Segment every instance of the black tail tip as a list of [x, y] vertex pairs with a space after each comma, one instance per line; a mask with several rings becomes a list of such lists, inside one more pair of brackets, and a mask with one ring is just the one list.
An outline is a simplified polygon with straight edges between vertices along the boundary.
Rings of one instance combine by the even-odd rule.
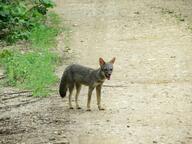
[[61, 98], [64, 98], [66, 96], [66, 92], [64, 93], [60, 93]]

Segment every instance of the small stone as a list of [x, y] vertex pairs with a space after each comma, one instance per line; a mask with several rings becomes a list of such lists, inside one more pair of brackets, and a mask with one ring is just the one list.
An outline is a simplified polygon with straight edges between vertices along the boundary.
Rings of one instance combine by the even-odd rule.
[[57, 131], [53, 132], [58, 135], [61, 135], [61, 132]]
[[48, 139], [50, 140], [51, 141], [57, 140], [53, 137]]
[[63, 141], [58, 141], [53, 144], [70, 144], [68, 140], [61, 140]]
[[62, 135], [63, 138], [67, 138], [66, 135]]
[[180, 121], [179, 119], [179, 123], [182, 123], [181, 119]]
[[135, 14], [139, 14], [141, 13], [137, 11], [135, 12], [133, 13]]
[[128, 126], [127, 124], [127, 128], [130, 128], [129, 124]]
[[157, 141], [153, 141], [154, 144], [155, 144], [159, 143]]

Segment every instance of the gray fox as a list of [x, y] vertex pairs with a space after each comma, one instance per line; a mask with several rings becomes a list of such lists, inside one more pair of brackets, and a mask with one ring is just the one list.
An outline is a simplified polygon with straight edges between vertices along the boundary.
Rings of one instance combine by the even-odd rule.
[[102, 58], [99, 58], [99, 62], [100, 66], [97, 70], [90, 68], [86, 67], [76, 64], [69, 65], [65, 70], [62, 76], [59, 88], [59, 91], [60, 95], [62, 98], [66, 96], [67, 90], [69, 90], [69, 108], [72, 109], [73, 109], [71, 102], [71, 98], [73, 91], [75, 85], [76, 89], [76, 93], [75, 98], [76, 107], [77, 109], [81, 109], [78, 103], [78, 98], [81, 88], [81, 84], [85, 85], [89, 87], [88, 93], [87, 110], [87, 111], [91, 111], [90, 106], [90, 104], [92, 92], [96, 87], [97, 103], [99, 111], [100, 110], [104, 110], [104, 108], [102, 108], [100, 103], [101, 101], [101, 90], [103, 83], [105, 80], [106, 79], [110, 80], [110, 77], [112, 73], [113, 69], [113, 65], [115, 61], [115, 56], [112, 60], [106, 63]]

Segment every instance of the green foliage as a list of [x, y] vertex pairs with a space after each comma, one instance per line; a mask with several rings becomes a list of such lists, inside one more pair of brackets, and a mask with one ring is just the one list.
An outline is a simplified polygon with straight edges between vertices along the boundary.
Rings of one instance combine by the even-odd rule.
[[[14, 43], [18, 40], [28, 40], [31, 45], [26, 50], [21, 53], [19, 49], [13, 48], [0, 51], [0, 65], [5, 68], [6, 76], [6, 84], [11, 86], [15, 86], [31, 90], [35, 96], [44, 96], [48, 95], [49, 90], [49, 86], [57, 81], [57, 77], [55, 76], [54, 71], [55, 67], [59, 60], [55, 54], [48, 49], [53, 48], [56, 44], [56, 36], [63, 30], [60, 26], [60, 19], [57, 14], [47, 12], [48, 8], [52, 8], [55, 4], [50, 0], [0, 0], [0, 40], [5, 40], [10, 43]], [[68, 40], [63, 40], [67, 42]]]
[[5, 50], [0, 53], [0, 59], [1, 64], [3, 64], [5, 68], [7, 77], [7, 84], [12, 86], [16, 86], [28, 89], [30, 89], [33, 91], [33, 95], [37, 96], [42, 95], [40, 96], [47, 95], [48, 93], [48, 86], [57, 81], [57, 79], [55, 75], [54, 74], [54, 69], [57, 61], [57, 57], [51, 53], [47, 51], [42, 52], [44, 53], [36, 52], [31, 52], [24, 54], [22, 54], [16, 51], [11, 51]]
[[42, 25], [39, 26], [34, 28], [31, 33], [29, 37], [30, 42], [31, 40], [32, 46], [33, 48], [40, 49], [47, 49], [52, 47], [56, 45], [55, 39], [58, 33], [58, 30], [55, 28], [50, 27]]
[[35, 0], [31, 1], [25, 0], [0, 0], [0, 39], [5, 39], [7, 42], [12, 43], [17, 41], [18, 40], [28, 39], [30, 34], [31, 30], [35, 27], [42, 24], [45, 24], [46, 20], [46, 16], [48, 9], [53, 7], [54, 3], [50, 0]]
[[30, 51], [27, 51], [22, 53], [17, 49], [15, 48], [11, 50], [6, 50], [6, 49], [0, 52], [0, 64], [4, 66], [6, 73], [7, 79], [6, 77], [7, 83], [7, 84], [11, 86], [15, 86], [32, 90], [34, 96], [44, 96], [48, 95], [49, 90], [49, 86], [57, 81], [57, 77], [55, 76], [54, 71], [55, 67], [59, 60], [57, 56], [48, 49], [51, 48], [55, 46], [56, 42], [56, 37], [61, 30], [59, 27], [59, 23], [56, 23], [51, 19], [56, 17], [54, 15], [50, 20], [50, 21], [49, 25], [41, 25], [34, 27], [29, 35], [29, 39], [31, 43], [31, 46]]
[[0, 64], [4, 63], [3, 62], [3, 59], [5, 59], [10, 57], [14, 54], [10, 51], [5, 49], [6, 50], [1, 51], [0, 56], [0, 61], [1, 59]]

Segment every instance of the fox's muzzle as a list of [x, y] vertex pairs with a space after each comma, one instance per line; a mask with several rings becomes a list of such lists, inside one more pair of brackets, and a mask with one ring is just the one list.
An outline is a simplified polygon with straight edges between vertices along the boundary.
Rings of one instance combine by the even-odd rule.
[[109, 81], [110, 79], [111, 74], [105, 74], [105, 76]]

